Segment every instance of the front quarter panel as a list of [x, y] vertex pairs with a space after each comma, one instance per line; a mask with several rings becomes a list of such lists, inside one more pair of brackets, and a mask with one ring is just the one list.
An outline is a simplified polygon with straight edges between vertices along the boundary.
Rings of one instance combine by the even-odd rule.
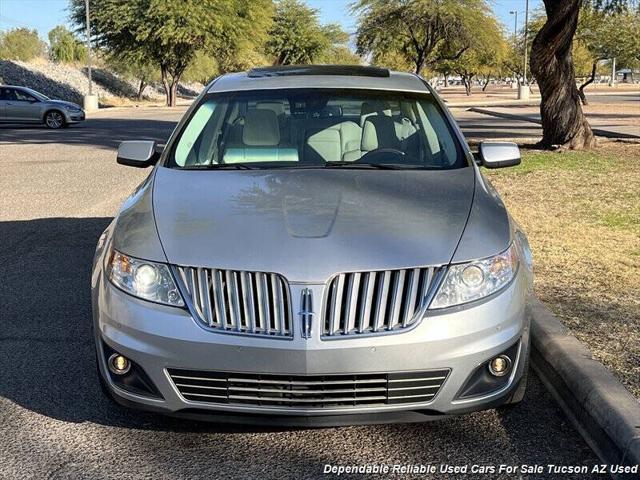
[[495, 189], [477, 170], [473, 205], [464, 232], [451, 263], [461, 263], [495, 255], [505, 250], [510, 245], [512, 237], [512, 231], [510, 218], [504, 203]]
[[124, 203], [115, 220], [112, 239], [113, 248], [122, 253], [138, 258], [165, 263], [166, 258], [158, 236], [154, 215], [152, 198], [155, 174], [155, 169]]

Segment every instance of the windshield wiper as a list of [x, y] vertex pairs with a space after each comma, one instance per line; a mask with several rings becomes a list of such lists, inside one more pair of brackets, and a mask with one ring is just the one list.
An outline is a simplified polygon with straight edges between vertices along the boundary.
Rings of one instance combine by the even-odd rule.
[[258, 168], [245, 164], [239, 163], [237, 164], [221, 164], [193, 165], [186, 167], [182, 167], [183, 170], [254, 170]]
[[324, 168], [347, 168], [360, 169], [358, 168], [367, 169], [395, 170], [400, 170], [410, 168], [421, 168], [397, 164], [381, 163], [361, 163], [345, 161], [334, 161], [328, 162], [324, 165]]

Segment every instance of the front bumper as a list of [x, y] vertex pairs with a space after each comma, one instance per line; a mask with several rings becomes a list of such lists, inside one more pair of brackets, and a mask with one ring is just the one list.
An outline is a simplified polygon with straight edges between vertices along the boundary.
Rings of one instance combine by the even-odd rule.
[[66, 124], [78, 123], [81, 122], [85, 120], [85, 112], [83, 111], [78, 112], [65, 110], [64, 112]]
[[[200, 417], [206, 414], [219, 421], [244, 421], [270, 424], [316, 425], [419, 421], [494, 407], [505, 401], [521, 379], [529, 352], [529, 294], [528, 281], [522, 268], [511, 284], [500, 293], [470, 306], [426, 315], [415, 328], [388, 335], [322, 341], [316, 327], [309, 339], [302, 338], [299, 328], [294, 328], [293, 339], [260, 338], [212, 332], [202, 329], [186, 310], [152, 304], [130, 296], [113, 287], [98, 268], [93, 277], [93, 304], [95, 337], [100, 372], [111, 394], [121, 403], [164, 413]], [[184, 399], [170, 378], [168, 368], [257, 374], [306, 375], [325, 375], [412, 372], [447, 369], [451, 372], [435, 397], [428, 401], [414, 404], [313, 408], [208, 403]], [[477, 367], [517, 343], [518, 353], [507, 382], [498, 389], [487, 394], [464, 399], [458, 398], [463, 387]], [[160, 393], [162, 398], [139, 395], [115, 386], [108, 373], [102, 343], [127, 357], [141, 367]], [[312, 288], [317, 299], [323, 294], [324, 285], [292, 285], [292, 298], [299, 298], [298, 289]]]

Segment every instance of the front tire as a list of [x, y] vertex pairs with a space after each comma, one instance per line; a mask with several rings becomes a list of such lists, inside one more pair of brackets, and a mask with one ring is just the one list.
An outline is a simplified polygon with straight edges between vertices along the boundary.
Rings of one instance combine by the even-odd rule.
[[63, 128], [66, 124], [65, 118], [63, 114], [59, 111], [55, 110], [51, 110], [45, 114], [44, 121], [46, 126], [51, 129], [56, 129]]

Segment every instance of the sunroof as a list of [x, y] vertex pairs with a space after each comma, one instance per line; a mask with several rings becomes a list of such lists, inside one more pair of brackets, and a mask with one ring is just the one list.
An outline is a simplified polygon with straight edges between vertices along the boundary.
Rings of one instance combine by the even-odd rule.
[[390, 73], [388, 69], [370, 66], [328, 65], [285, 65], [287, 66], [267, 67], [260, 67], [251, 69], [247, 75], [251, 78], [282, 76], [327, 75], [352, 76], [381, 77], [389, 77]]

